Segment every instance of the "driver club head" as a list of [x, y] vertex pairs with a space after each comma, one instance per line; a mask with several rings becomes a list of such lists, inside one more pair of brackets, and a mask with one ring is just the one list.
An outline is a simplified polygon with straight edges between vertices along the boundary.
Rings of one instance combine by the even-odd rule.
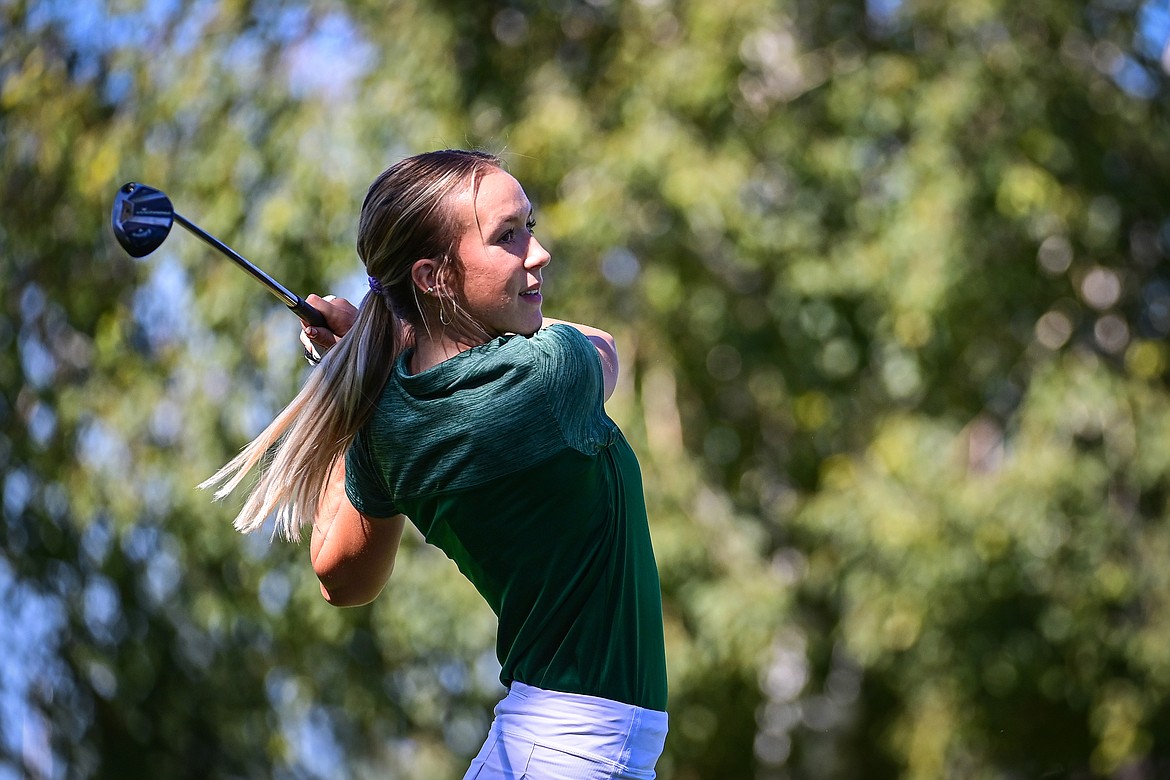
[[141, 258], [157, 249], [167, 237], [174, 221], [174, 211], [171, 202], [163, 192], [143, 184], [129, 182], [119, 189], [114, 202], [112, 214], [112, 226], [115, 237], [128, 254], [136, 258]]

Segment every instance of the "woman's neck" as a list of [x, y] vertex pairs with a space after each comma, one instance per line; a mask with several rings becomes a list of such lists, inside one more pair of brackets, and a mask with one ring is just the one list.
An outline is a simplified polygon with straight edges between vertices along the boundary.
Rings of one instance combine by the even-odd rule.
[[420, 373], [471, 348], [477, 344], [458, 340], [441, 331], [432, 335], [427, 333], [425, 329], [416, 332], [415, 347], [409, 366], [412, 374]]

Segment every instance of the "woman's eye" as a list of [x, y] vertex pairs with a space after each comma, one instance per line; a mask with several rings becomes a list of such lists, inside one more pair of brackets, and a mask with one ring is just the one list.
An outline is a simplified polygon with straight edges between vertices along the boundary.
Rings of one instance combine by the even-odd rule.
[[[504, 244], [511, 243], [516, 237], [516, 230], [513, 228], [509, 228], [501, 234], [498, 240], [499, 243]], [[528, 233], [532, 234], [536, 225], [536, 221], [533, 217], [525, 223], [525, 227]]]

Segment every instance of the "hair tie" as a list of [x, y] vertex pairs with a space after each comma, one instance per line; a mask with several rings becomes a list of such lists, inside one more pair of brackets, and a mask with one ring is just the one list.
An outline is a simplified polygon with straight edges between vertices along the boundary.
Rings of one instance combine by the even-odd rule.
[[368, 279], [370, 290], [376, 294], [381, 295], [385, 294], [385, 289], [377, 278], [371, 275]]

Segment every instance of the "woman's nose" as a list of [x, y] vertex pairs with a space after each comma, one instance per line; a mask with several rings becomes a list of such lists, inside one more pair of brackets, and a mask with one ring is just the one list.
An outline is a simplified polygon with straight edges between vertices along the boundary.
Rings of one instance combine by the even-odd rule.
[[548, 265], [551, 260], [551, 255], [540, 243], [535, 236], [530, 239], [528, 255], [525, 263], [527, 267], [532, 267], [539, 268]]

